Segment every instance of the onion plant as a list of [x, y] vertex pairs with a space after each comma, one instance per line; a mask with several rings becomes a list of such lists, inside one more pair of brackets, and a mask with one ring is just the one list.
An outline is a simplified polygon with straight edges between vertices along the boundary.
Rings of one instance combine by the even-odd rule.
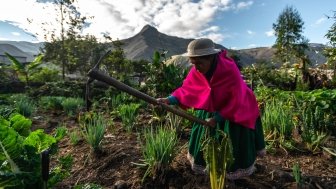
[[285, 143], [290, 138], [294, 128], [294, 125], [292, 119], [293, 115], [292, 111], [289, 110], [283, 102], [277, 102], [277, 104], [274, 100], [266, 103], [264, 109], [262, 119], [265, 135], [266, 133], [266, 135], [265, 139], [273, 142], [278, 142], [281, 144]]
[[[205, 158], [210, 177], [211, 189], [220, 189], [224, 188], [225, 184], [226, 174], [228, 166], [233, 162], [232, 147], [231, 141], [228, 134], [225, 131], [217, 130], [218, 135], [214, 136], [210, 135], [209, 128], [207, 128], [207, 135], [205, 140], [204, 153]], [[225, 121], [225, 127], [228, 128], [229, 121]]]
[[69, 133], [69, 136], [71, 144], [75, 145], [78, 144], [79, 140], [80, 142], [81, 137], [79, 132], [76, 128], [75, 130]]
[[138, 165], [148, 167], [144, 175], [143, 180], [148, 176], [151, 176], [155, 180], [159, 179], [161, 181], [164, 179], [166, 172], [170, 165], [176, 154], [176, 149], [178, 141], [177, 138], [176, 131], [167, 127], [160, 126], [156, 128], [151, 127], [150, 129], [145, 130], [143, 135], [144, 139], [142, 146], [142, 152], [144, 160], [144, 164], [136, 164]]
[[25, 95], [16, 95], [17, 99], [15, 101], [15, 105], [17, 112], [26, 117], [30, 117], [33, 113], [34, 112], [36, 107], [35, 105], [29, 97]]
[[84, 103], [84, 100], [80, 98], [66, 98], [62, 103], [63, 110], [70, 116], [71, 116], [75, 113], [82, 107], [83, 107]]
[[329, 139], [330, 135], [325, 131], [321, 130], [321, 126], [324, 119], [325, 114], [323, 113], [319, 107], [311, 108], [313, 107], [309, 107], [305, 109], [304, 109], [302, 113], [303, 123], [303, 131], [301, 136], [302, 140], [306, 145], [307, 148], [313, 153], [320, 149], [321, 146]]
[[118, 111], [119, 115], [121, 118], [123, 127], [124, 127], [127, 132], [131, 132], [134, 126], [135, 122], [136, 119], [138, 114], [138, 110], [140, 106], [140, 104], [135, 103], [132, 103], [128, 104], [124, 104], [119, 106]]
[[302, 178], [301, 171], [299, 163], [295, 163], [292, 168], [292, 173], [294, 177], [295, 181], [297, 185], [297, 188], [301, 188], [302, 184]]
[[102, 115], [94, 115], [94, 116], [87, 118], [89, 119], [83, 120], [81, 122], [82, 130], [82, 134], [84, 138], [91, 147], [92, 148], [94, 153], [99, 153], [101, 150], [101, 143], [103, 139], [106, 127], [106, 122]]

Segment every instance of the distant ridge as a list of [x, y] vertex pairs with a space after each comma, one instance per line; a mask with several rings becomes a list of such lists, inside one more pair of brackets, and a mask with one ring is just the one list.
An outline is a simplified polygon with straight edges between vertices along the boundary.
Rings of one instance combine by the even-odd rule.
[[[167, 51], [166, 58], [170, 57], [174, 55], [179, 55], [185, 53], [188, 43], [193, 40], [174, 36], [170, 36], [160, 32], [154, 27], [150, 25], [145, 25], [137, 34], [132, 37], [125, 39], [120, 40], [123, 44], [122, 48], [123, 48], [127, 59], [134, 60], [139, 60], [143, 59], [151, 61], [154, 51], [161, 51], [159, 52]], [[276, 50], [271, 47], [258, 47], [260, 48], [255, 48], [235, 50], [229, 49], [229, 52], [238, 56], [240, 60], [242, 66], [250, 65], [259, 61], [271, 62], [274, 56]], [[310, 48], [306, 53], [312, 62], [312, 66], [318, 65], [326, 63], [327, 59], [323, 54], [323, 50], [326, 46], [322, 44], [313, 43], [309, 44]], [[31, 55], [35, 55], [39, 53], [40, 48], [44, 46], [44, 43], [31, 43], [22, 41], [18, 42], [12, 41], [0, 41], [0, 44], [10, 44], [16, 47], [26, 53]], [[219, 49], [226, 49], [225, 47], [219, 44], [215, 44], [215, 47]], [[178, 60], [183, 60], [183, 58], [179, 58]]]
[[23, 62], [30, 61], [32, 61], [34, 58], [31, 54], [24, 52], [20, 49], [15, 46], [16, 45], [8, 44], [1, 44], [0, 42], [0, 56], [2, 61], [6, 63], [7, 63], [11, 62], [9, 60], [5, 55], [5, 53], [7, 53]]

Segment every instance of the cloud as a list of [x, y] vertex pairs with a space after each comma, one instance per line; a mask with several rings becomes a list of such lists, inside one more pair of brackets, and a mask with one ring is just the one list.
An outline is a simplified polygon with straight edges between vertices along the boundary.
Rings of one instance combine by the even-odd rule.
[[250, 8], [253, 4], [255, 2], [251, 1], [246, 1], [248, 2], [239, 2], [235, 7], [236, 11], [243, 10], [241, 9], [246, 9]]
[[12, 35], [16, 36], [20, 36], [21, 34], [17, 32], [11, 32]]
[[[83, 33], [94, 35], [98, 38], [102, 37], [104, 33], [108, 33], [112, 39], [124, 39], [133, 36], [141, 30], [144, 25], [149, 24], [155, 27], [161, 32], [170, 35], [186, 38], [208, 37], [220, 43], [226, 36], [221, 33], [221, 29], [217, 26], [213, 25], [215, 18], [221, 12], [231, 10], [233, 6], [238, 10], [246, 8], [251, 5], [254, 1], [243, 2], [233, 5], [230, 0], [202, 0], [195, 2], [191, 0], [124, 0], [120, 1], [116, 0], [91, 0], [89, 1], [80, 1], [76, 2], [76, 6], [83, 16], [93, 16], [93, 18], [88, 20], [90, 22], [89, 26], [83, 30]], [[60, 24], [55, 20], [59, 10], [49, 1], [40, 1], [37, 4], [36, 0], [12, 0], [5, 3], [0, 8], [0, 20], [12, 21], [14, 25], [19, 27], [33, 34], [37, 33], [39, 40], [43, 40], [44, 30], [49, 31], [53, 31], [58, 35], [61, 29]], [[25, 12], [25, 14], [17, 14], [20, 12]]]
[[274, 30], [270, 30], [270, 31], [265, 32], [266, 36], [269, 37], [273, 37], [275, 35]]
[[247, 30], [247, 33], [250, 35], [254, 35], [256, 33], [250, 30]]
[[327, 20], [326, 17], [323, 17], [315, 21], [314, 25], [317, 26], [323, 23]]

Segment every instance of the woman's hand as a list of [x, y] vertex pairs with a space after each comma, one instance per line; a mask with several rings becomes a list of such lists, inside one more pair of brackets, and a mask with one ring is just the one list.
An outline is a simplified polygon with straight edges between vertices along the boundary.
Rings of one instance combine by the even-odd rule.
[[210, 118], [206, 119], [206, 121], [208, 125], [208, 126], [213, 127], [215, 127], [217, 123], [216, 119], [214, 118]]
[[160, 104], [165, 104], [169, 105], [170, 103], [168, 98], [158, 98], [156, 99], [159, 105]]

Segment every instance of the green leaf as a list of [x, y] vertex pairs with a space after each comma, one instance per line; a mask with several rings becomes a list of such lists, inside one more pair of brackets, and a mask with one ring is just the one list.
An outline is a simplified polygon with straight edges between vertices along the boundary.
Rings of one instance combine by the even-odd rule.
[[10, 126], [22, 136], [26, 136], [25, 137], [29, 135], [31, 126], [32, 126], [32, 121], [30, 119], [26, 118], [22, 115], [18, 113], [16, 113], [10, 116], [12, 117], [9, 118], [10, 124]]
[[[15, 163], [15, 160], [21, 156], [23, 148], [22, 143], [22, 138], [13, 128], [9, 127], [8, 122], [1, 120], [0, 123], [0, 151], [4, 152], [0, 154], [0, 161], [4, 162], [5, 161], [9, 162], [10, 170], [14, 173], [18, 173], [21, 171]], [[0, 170], [4, 169], [3, 165]], [[2, 118], [0, 118], [0, 119], [4, 119]]]
[[40, 54], [40, 55], [36, 57], [33, 61], [34, 62], [31, 62], [28, 66], [28, 70], [30, 70], [30, 71], [35, 69], [37, 67], [43, 63], [42, 60], [44, 56], [42, 55], [44, 54]]
[[24, 65], [17, 60], [16, 58], [9, 54], [10, 53], [5, 52], [5, 54], [8, 58], [13, 64], [13, 68], [17, 71], [22, 72], [24, 71]]
[[37, 151], [37, 153], [40, 153], [45, 150], [52, 146], [52, 145], [56, 143], [56, 139], [53, 137], [47, 134], [46, 135], [42, 129], [38, 129], [38, 130], [31, 132], [29, 136], [25, 139], [24, 144], [24, 145], [33, 146]]

